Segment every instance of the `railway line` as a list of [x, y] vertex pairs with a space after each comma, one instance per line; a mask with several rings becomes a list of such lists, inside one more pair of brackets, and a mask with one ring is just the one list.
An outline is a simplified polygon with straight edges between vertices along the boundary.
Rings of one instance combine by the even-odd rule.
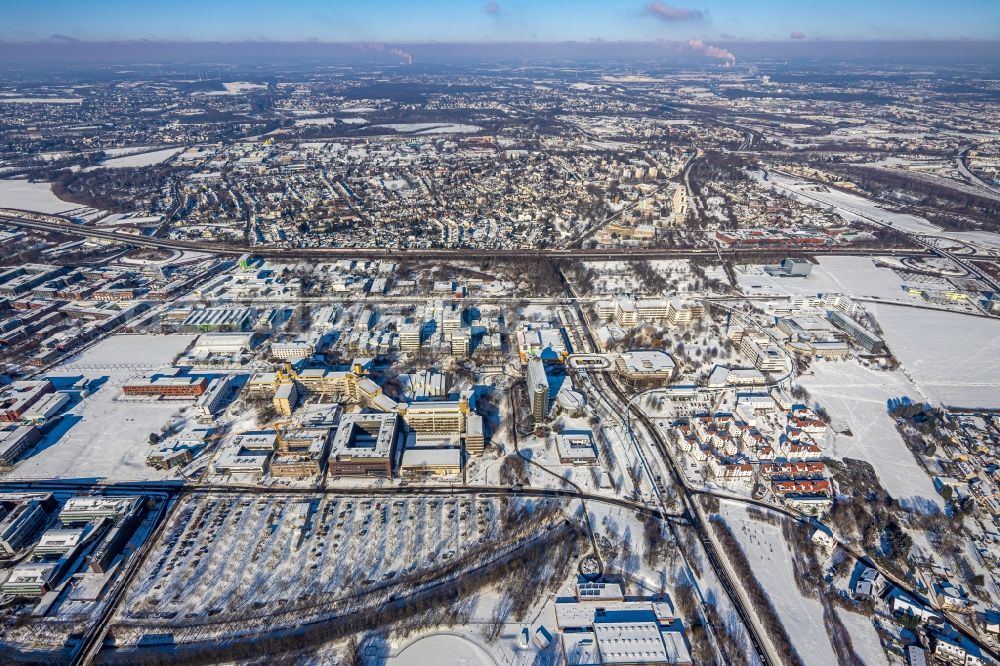
[[270, 259], [316, 260], [402, 258], [443, 261], [497, 259], [515, 260], [566, 259], [593, 261], [612, 261], [654, 259], [709, 259], [748, 263], [769, 259], [780, 260], [791, 254], [799, 256], [854, 255], [875, 256], [908, 256], [929, 254], [927, 248], [798, 247], [790, 246], [733, 248], [723, 251], [716, 247], [686, 248], [621, 247], [617, 248], [525, 248], [503, 249], [346, 247], [322, 247], [286, 248], [180, 240], [119, 233], [105, 229], [80, 225], [67, 220], [53, 221], [49, 215], [45, 221], [7, 212], [0, 211], [0, 222], [34, 230], [60, 233], [98, 240], [112, 241], [134, 246], [203, 253], [236, 257], [247, 254]]

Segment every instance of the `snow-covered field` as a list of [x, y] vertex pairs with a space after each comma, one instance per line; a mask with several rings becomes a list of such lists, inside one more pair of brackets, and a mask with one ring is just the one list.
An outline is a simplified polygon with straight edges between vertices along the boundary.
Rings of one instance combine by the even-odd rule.
[[78, 104], [82, 103], [83, 99], [78, 97], [20, 97], [0, 96], [0, 104], [10, 103], [17, 104]]
[[747, 558], [755, 575], [768, 596], [800, 657], [807, 666], [824, 666], [837, 663], [824, 623], [822, 605], [818, 599], [803, 597], [795, 584], [791, 551], [782, 533], [780, 523], [771, 524], [755, 520], [748, 515], [743, 505], [722, 501], [720, 510]]
[[923, 504], [929, 501], [941, 507], [941, 499], [935, 490], [930, 478], [918, 464], [898, 433], [887, 411], [887, 399], [906, 395], [918, 397], [916, 389], [908, 379], [898, 372], [883, 372], [871, 370], [851, 361], [835, 362], [814, 362], [810, 373], [801, 377], [800, 382], [810, 392], [812, 399], [827, 409], [831, 416], [834, 430], [850, 429], [852, 436], [835, 433], [825, 447], [825, 453], [837, 458], [847, 457], [865, 460], [872, 464], [882, 484], [892, 496], [904, 503]]
[[125, 168], [149, 166], [161, 163], [169, 159], [183, 150], [183, 147], [174, 147], [148, 152], [118, 157], [106, 160], [100, 164], [100, 167], [119, 168]]
[[48, 183], [36, 183], [23, 180], [0, 180], [0, 208], [10, 208], [34, 211], [50, 214], [62, 213], [80, 207], [76, 204], [65, 202], [57, 198], [53, 193]]
[[421, 637], [406, 646], [395, 656], [387, 661], [388, 666], [424, 666], [432, 663], [441, 666], [492, 666], [497, 662], [485, 649], [466, 638], [456, 634], [439, 633]]
[[837, 608], [837, 614], [850, 634], [851, 642], [855, 652], [864, 662], [864, 666], [889, 666], [888, 658], [880, 643], [878, 634], [871, 620], [859, 614]]
[[7, 475], [11, 478], [44, 478], [133, 480], [165, 478], [166, 473], [145, 465], [149, 435], [173, 420], [181, 418], [180, 410], [191, 405], [191, 401], [139, 401], [122, 399], [121, 386], [135, 376], [167, 366], [197, 336], [183, 335], [157, 336], [119, 335], [110, 338], [50, 372], [51, 377], [85, 377], [89, 379], [108, 378], [95, 392], [75, 404], [47, 436]]
[[929, 399], [948, 405], [970, 407], [1000, 407], [1000, 321], [948, 312], [877, 304], [868, 306], [882, 328], [885, 339], [892, 351], [902, 363], [903, 369]]
[[434, 123], [399, 123], [395, 124], [383, 124], [373, 125], [373, 127], [392, 129], [397, 132], [403, 133], [426, 134], [449, 133], [474, 133], [483, 129], [482, 127], [466, 124]]
[[883, 299], [905, 300], [906, 295], [901, 288], [902, 281], [891, 269], [876, 266], [871, 258], [856, 256], [822, 257], [819, 264], [814, 266], [809, 276], [798, 278], [770, 276], [756, 266], [737, 267], [736, 274], [739, 285], [746, 295], [773, 296], [813, 296], [819, 293], [839, 292], [856, 297], [875, 297]]
[[1000, 247], [1000, 235], [988, 232], [945, 232], [922, 217], [887, 210], [875, 202], [860, 195], [825, 187], [809, 181], [773, 172], [770, 172], [768, 181], [763, 181], [760, 172], [753, 174], [759, 182], [806, 204], [822, 208], [832, 207], [843, 217], [849, 221], [858, 221], [867, 222], [872, 219], [910, 233], [942, 236], [996, 247]]

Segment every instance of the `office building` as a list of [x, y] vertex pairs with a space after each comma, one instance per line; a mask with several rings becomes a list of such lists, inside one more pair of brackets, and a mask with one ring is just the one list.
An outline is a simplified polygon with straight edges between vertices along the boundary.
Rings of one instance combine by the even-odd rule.
[[330, 475], [334, 477], [349, 476], [378, 476], [391, 477], [393, 472], [393, 463], [399, 429], [398, 416], [393, 413], [388, 414], [349, 414], [342, 418], [331, 445], [328, 468]]

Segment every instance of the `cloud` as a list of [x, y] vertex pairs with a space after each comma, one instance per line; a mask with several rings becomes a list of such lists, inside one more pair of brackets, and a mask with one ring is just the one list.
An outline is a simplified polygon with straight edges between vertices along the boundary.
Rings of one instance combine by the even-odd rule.
[[493, 1], [491, 1], [482, 6], [482, 12], [490, 16], [499, 16], [503, 10], [498, 3]]
[[61, 42], [67, 42], [74, 43], [82, 41], [73, 37], [62, 34], [56, 33], [58, 34], [53, 34], [48, 38], [50, 41]]
[[644, 15], [652, 17], [664, 22], [670, 22], [701, 21], [704, 17], [702, 10], [671, 6], [660, 0], [655, 0], [646, 5], [643, 12]]
[[794, 40], [801, 40], [806, 38], [805, 33], [798, 31], [792, 31], [790, 34], [790, 38]]

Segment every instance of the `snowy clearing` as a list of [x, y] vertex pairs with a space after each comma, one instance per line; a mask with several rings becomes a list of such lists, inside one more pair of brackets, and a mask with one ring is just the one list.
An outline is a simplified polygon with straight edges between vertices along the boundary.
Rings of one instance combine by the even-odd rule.
[[34, 211], [49, 214], [59, 214], [79, 207], [79, 205], [61, 200], [52, 192], [51, 187], [48, 183], [31, 182], [24, 180], [0, 180], [0, 207]]
[[397, 132], [403, 133], [426, 134], [449, 133], [473, 133], [482, 130], [483, 128], [475, 125], [440, 123], [399, 123], [395, 124], [383, 124], [371, 125], [374, 127], [390, 129]]
[[902, 280], [891, 269], [877, 266], [871, 258], [856, 256], [823, 257], [818, 265], [813, 267], [810, 275], [805, 277], [782, 277], [767, 275], [759, 266], [745, 266], [737, 267], [736, 273], [739, 286], [745, 294], [759, 296], [811, 296], [821, 293], [839, 292], [856, 297], [868, 297], [903, 300], [904, 293], [901, 289]]
[[902, 363], [905, 372], [930, 399], [947, 405], [969, 407], [1000, 407], [1000, 321], [935, 310], [873, 304], [868, 307], [876, 317], [891, 350]]
[[812, 364], [810, 373], [800, 378], [801, 383], [810, 393], [813, 399], [828, 410], [831, 416], [833, 429], [839, 431], [848, 428], [852, 436], [836, 433], [824, 451], [835, 458], [847, 457], [864, 460], [872, 464], [882, 484], [891, 495], [902, 503], [925, 505], [928, 501], [943, 509], [941, 498], [935, 490], [930, 478], [918, 464], [897, 431], [893, 420], [887, 412], [887, 399], [907, 395], [919, 399], [916, 388], [899, 372], [882, 372], [871, 370], [851, 361], [839, 362], [817, 362]]
[[11, 478], [33, 479], [39, 478], [137, 480], [165, 478], [166, 473], [145, 465], [149, 435], [172, 421], [184, 419], [178, 412], [191, 406], [192, 401], [150, 401], [122, 400], [121, 386], [137, 375], [167, 366], [197, 336], [185, 335], [156, 336], [120, 335], [110, 338], [48, 373], [49, 377], [70, 377], [104, 381], [92, 394], [74, 404], [42, 441], [7, 475]]
[[744, 506], [724, 501], [720, 505], [720, 511], [751, 565], [756, 577], [767, 594], [799, 655], [805, 664], [821, 666], [838, 663], [824, 625], [822, 604], [816, 599], [803, 597], [795, 584], [791, 550], [783, 535], [780, 523], [771, 524], [758, 521], [750, 517]]
[[99, 165], [99, 167], [118, 168], [143, 167], [162, 163], [166, 161], [183, 150], [183, 147], [175, 147], [160, 150], [118, 157], [106, 160]]

